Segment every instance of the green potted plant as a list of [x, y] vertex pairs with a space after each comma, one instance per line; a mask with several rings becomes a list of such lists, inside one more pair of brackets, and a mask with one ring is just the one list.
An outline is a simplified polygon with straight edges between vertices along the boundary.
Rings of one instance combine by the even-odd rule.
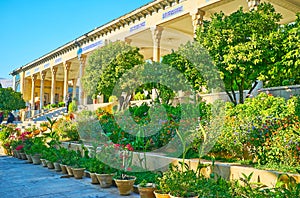
[[33, 138], [32, 139], [32, 144], [30, 148], [26, 151], [31, 157], [34, 165], [35, 164], [40, 164], [41, 162], [41, 153], [47, 148], [44, 142], [44, 138], [42, 137], [35, 137]]
[[114, 179], [115, 182], [119, 191], [120, 196], [121, 195], [128, 195], [132, 192], [134, 183], [135, 183], [136, 177], [125, 174], [126, 172], [131, 170], [132, 161], [133, 155], [133, 147], [129, 144], [125, 145], [115, 144], [114, 146], [113, 144], [114, 151], [112, 156], [118, 155], [120, 157], [117, 159], [117, 165], [119, 165], [120, 169], [119, 173]]
[[100, 160], [96, 170], [96, 176], [99, 182], [101, 187], [103, 188], [107, 188], [111, 186], [112, 185], [113, 177], [115, 176], [116, 170], [108, 165], [107, 165], [102, 162]]
[[99, 165], [100, 164], [98, 159], [96, 157], [92, 157], [88, 159], [87, 159], [84, 165], [84, 166], [88, 172], [89, 175], [91, 179], [91, 183], [94, 184], [99, 184], [99, 182], [97, 178], [96, 173], [98, 169]]
[[141, 198], [155, 198], [154, 192], [156, 188], [156, 187], [155, 183], [149, 183], [145, 178], [138, 186], [139, 193]]
[[198, 196], [196, 192], [195, 185], [197, 182], [198, 178], [197, 173], [193, 170], [189, 169], [188, 165], [186, 163], [185, 165], [185, 169], [183, 170], [177, 166], [173, 165], [171, 165], [168, 171], [164, 172], [162, 177], [163, 179], [163, 184], [166, 189], [165, 190], [169, 191], [169, 194], [171, 198], [185, 197], [186, 198], [197, 198]]
[[77, 160], [76, 159], [75, 163], [73, 163], [72, 167], [72, 171], [75, 178], [76, 179], [82, 179], [84, 174], [85, 168], [84, 169], [82, 164], [84, 163], [85, 158], [79, 157], [78, 156], [78, 159], [76, 155]]
[[156, 187], [157, 188], [154, 192], [154, 193], [156, 197], [157, 198], [167, 198], [171, 197], [169, 195], [170, 189], [168, 183], [169, 185], [168, 181], [172, 178], [170, 178], [170, 174], [167, 173], [169, 172], [167, 172], [163, 173], [160, 177], [159, 176], [157, 180], [158, 180]]

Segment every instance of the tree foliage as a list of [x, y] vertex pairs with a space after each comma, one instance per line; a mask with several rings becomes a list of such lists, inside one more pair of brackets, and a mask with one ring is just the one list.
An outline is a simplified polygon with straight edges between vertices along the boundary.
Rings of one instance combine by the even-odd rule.
[[210, 89], [222, 89], [223, 87], [222, 83], [220, 82], [219, 73], [212, 60], [207, 50], [198, 42], [189, 42], [180, 46], [177, 51], [163, 57], [162, 63], [167, 64], [176, 69], [184, 75], [185, 79], [182, 79], [184, 83], [189, 83], [193, 88], [196, 92], [200, 92], [204, 90], [203, 88], [208, 89], [208, 91], [213, 91]]
[[129, 45], [125, 43], [120, 41], [116, 41], [105, 46], [97, 50], [95, 50], [89, 58], [88, 61], [82, 81], [84, 89], [89, 96], [95, 96], [99, 94], [103, 94], [108, 97], [110, 96], [117, 81], [125, 72], [135, 66], [143, 63], [143, 56], [139, 52], [138, 48]]
[[0, 88], [0, 110], [4, 110], [9, 111], [21, 109], [25, 108], [25, 102], [23, 98], [22, 99], [22, 94], [18, 92], [16, 92], [11, 88]]
[[285, 37], [282, 43], [283, 54], [281, 62], [281, 71], [279, 71], [280, 76], [279, 77], [279, 78], [283, 84], [281, 85], [296, 84], [300, 84], [300, 41], [300, 13], [297, 14], [297, 19], [295, 23], [286, 25], [284, 30], [286, 34], [281, 34]]
[[201, 74], [189, 60], [178, 52], [171, 52], [173, 53], [164, 56], [162, 60], [162, 63], [167, 64], [171, 66], [179, 71], [184, 74], [184, 75], [186, 79], [182, 79], [185, 81], [189, 83], [193, 86], [193, 89], [199, 91], [201, 90], [201, 88], [205, 83]]
[[274, 7], [270, 4], [263, 3], [258, 6], [257, 10], [253, 10], [248, 12], [243, 12], [242, 8], [228, 16], [225, 16], [224, 12], [217, 13], [212, 16], [210, 21], [205, 21], [203, 30], [198, 31], [197, 36], [197, 40], [207, 48], [221, 74], [221, 78], [223, 79], [225, 86], [225, 90], [233, 103], [237, 105], [238, 101], [235, 95], [234, 91], [239, 90], [239, 102], [244, 103], [243, 94], [243, 89], [250, 89], [250, 94], [256, 84], [252, 85], [257, 79], [263, 78], [263, 75], [267, 75], [269, 67], [278, 61], [278, 56], [274, 44], [270, 41], [276, 41], [276, 39], [270, 40], [270, 35], [279, 30], [279, 22], [281, 18], [280, 14], [276, 13]]

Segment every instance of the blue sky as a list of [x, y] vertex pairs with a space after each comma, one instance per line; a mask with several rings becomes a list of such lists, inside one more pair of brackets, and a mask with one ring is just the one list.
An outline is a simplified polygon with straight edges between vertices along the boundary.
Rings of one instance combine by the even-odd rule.
[[27, 0], [0, 0], [0, 78], [13, 78], [8, 74], [12, 71], [22, 66], [72, 40], [87, 32], [137, 8], [152, 1], [153, 0], [115, 0], [113, 1], [103, 0]]

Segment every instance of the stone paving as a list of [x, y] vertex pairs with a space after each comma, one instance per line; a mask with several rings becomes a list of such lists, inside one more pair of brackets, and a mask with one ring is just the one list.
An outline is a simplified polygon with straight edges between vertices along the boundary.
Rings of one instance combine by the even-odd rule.
[[82, 179], [66, 178], [61, 178], [62, 174], [51, 169], [46, 168], [39, 165], [28, 164], [27, 161], [18, 159], [8, 156], [0, 156], [0, 198], [117, 198], [121, 197], [134, 198], [138, 198], [139, 194], [132, 193], [128, 196], [120, 196], [116, 187], [113, 187], [104, 189], [97, 185], [90, 184], [91, 179], [86, 177]]

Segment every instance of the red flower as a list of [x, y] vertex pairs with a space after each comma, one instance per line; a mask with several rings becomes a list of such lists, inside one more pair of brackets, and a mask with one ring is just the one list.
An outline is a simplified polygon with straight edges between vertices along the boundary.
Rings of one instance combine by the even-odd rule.
[[296, 147], [299, 152], [300, 150], [300, 146], [298, 146]]
[[128, 143], [125, 147], [127, 150], [132, 151], [134, 150], [132, 146], [129, 144]]
[[133, 168], [129, 167], [128, 166], [127, 171], [131, 171], [132, 169]]
[[22, 145], [18, 145], [16, 148], [17, 151], [21, 150], [25, 147]]

